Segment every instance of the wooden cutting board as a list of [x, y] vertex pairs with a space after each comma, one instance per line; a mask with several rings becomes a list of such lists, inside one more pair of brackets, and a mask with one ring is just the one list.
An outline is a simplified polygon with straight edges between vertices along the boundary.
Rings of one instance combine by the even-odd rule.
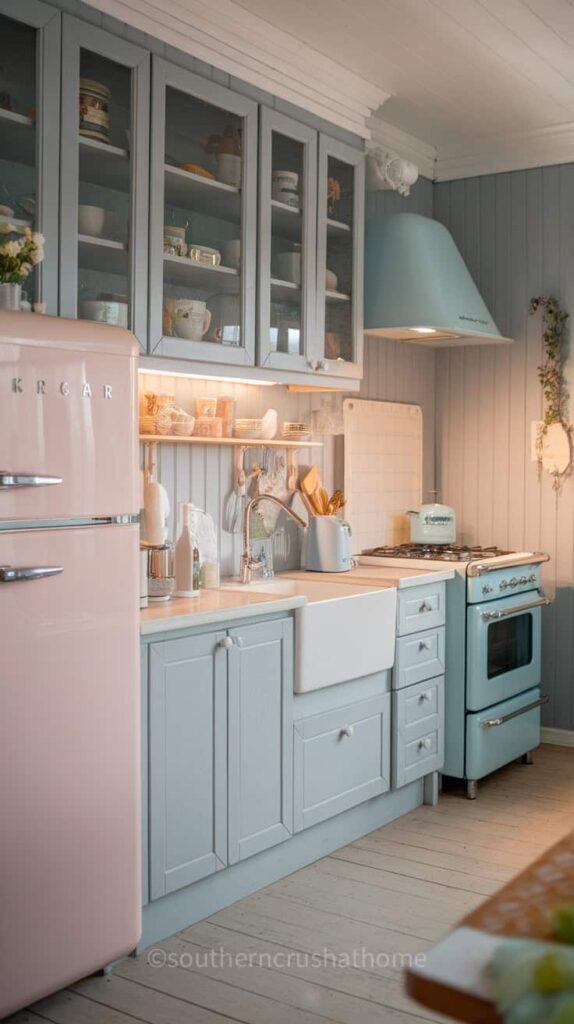
[[492, 1001], [490, 987], [485, 970], [497, 946], [508, 936], [556, 941], [549, 929], [549, 912], [560, 903], [574, 903], [574, 832], [571, 832], [464, 919], [459, 927], [444, 940], [431, 948], [423, 966], [409, 968], [407, 972], [407, 989], [412, 998], [434, 1010], [471, 1024], [502, 1024]]

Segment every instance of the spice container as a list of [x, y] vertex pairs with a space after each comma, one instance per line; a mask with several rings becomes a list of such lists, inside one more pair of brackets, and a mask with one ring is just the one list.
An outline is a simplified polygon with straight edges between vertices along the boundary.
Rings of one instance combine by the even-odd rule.
[[197, 398], [196, 403], [196, 413], [198, 418], [208, 416], [215, 416], [217, 407], [217, 399], [215, 398], [203, 397], [205, 398]]
[[216, 416], [222, 420], [222, 437], [233, 437], [233, 426], [235, 399], [227, 396], [222, 396], [217, 399], [216, 412]]

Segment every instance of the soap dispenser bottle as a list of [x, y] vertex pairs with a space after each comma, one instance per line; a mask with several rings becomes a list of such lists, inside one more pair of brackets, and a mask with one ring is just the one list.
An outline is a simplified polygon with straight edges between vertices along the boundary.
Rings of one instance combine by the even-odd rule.
[[186, 502], [180, 502], [181, 516], [181, 532], [176, 544], [175, 552], [176, 596], [181, 597], [194, 597], [199, 595], [199, 551], [191, 531], [190, 522], [190, 505]]

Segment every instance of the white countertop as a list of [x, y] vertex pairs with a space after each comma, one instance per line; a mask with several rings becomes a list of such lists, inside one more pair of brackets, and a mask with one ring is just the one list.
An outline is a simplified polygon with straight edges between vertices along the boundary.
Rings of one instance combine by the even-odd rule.
[[287, 611], [302, 606], [305, 602], [305, 597], [298, 595], [278, 596], [251, 592], [246, 588], [245, 593], [227, 589], [216, 589], [202, 590], [197, 598], [174, 598], [169, 602], [151, 604], [141, 611], [141, 623], [140, 632], [142, 636], [151, 635], [198, 626], [224, 624], [232, 620], [240, 620], [259, 615]]
[[[308, 599], [303, 593], [289, 594], [269, 594], [253, 591], [249, 587], [234, 589], [228, 586], [218, 589], [202, 590], [198, 598], [175, 598], [165, 603], [150, 604], [148, 608], [141, 611], [141, 636], [151, 635], [198, 626], [224, 624], [232, 620], [243, 620], [255, 616], [293, 610], [307, 603]], [[317, 585], [331, 583], [353, 585], [358, 592], [376, 589], [404, 588], [451, 579], [455, 576], [454, 569], [434, 570], [389, 567], [373, 565], [360, 565], [348, 572], [334, 573], [319, 573], [300, 570], [279, 574], [277, 579], [300, 581], [310, 581]], [[317, 586], [316, 599], [324, 600], [327, 595], [323, 593], [325, 588]]]
[[438, 582], [454, 578], [456, 572], [451, 568], [438, 570], [389, 567], [384, 565], [361, 564], [347, 572], [333, 573], [322, 573], [303, 571], [291, 571], [281, 574], [282, 577], [294, 579], [326, 580], [341, 583], [363, 584], [367, 586], [395, 587], [401, 589], [433, 582]]

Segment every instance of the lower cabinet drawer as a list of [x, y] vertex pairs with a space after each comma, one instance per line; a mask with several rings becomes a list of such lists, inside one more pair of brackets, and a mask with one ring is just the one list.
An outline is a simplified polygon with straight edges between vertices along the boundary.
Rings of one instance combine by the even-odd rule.
[[393, 738], [392, 749], [393, 787], [398, 788], [441, 768], [444, 761], [444, 677], [442, 676], [393, 692]]
[[294, 831], [300, 831], [346, 810], [366, 800], [388, 791], [390, 787], [390, 693], [302, 720], [294, 724]]
[[541, 693], [538, 686], [518, 696], [502, 702], [483, 711], [466, 715], [466, 757], [465, 774], [468, 779], [477, 780], [540, 745], [541, 713], [540, 707]]
[[439, 626], [444, 626], [446, 619], [446, 590], [444, 580], [434, 583], [410, 587], [398, 591], [397, 618], [397, 634], [402, 637], [408, 634], [433, 629]]
[[393, 688], [397, 689], [415, 684], [444, 674], [445, 670], [445, 629], [443, 625], [433, 629], [397, 638], [395, 664], [393, 671]]

